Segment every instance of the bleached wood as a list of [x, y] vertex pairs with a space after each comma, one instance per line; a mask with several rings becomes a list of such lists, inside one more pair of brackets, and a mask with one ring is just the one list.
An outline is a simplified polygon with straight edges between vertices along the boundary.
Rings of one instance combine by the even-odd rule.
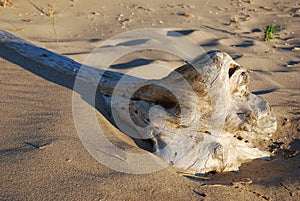
[[[227, 53], [215, 51], [202, 55], [185, 65], [178, 68], [163, 79], [157, 80], [144, 80], [139, 78], [131, 77], [126, 81], [126, 87], [115, 89], [119, 80], [125, 75], [118, 73], [91, 67], [84, 67], [80, 64], [66, 57], [38, 47], [5, 31], [0, 31], [0, 49], [12, 52], [43, 66], [67, 76], [76, 77], [86, 82], [98, 85], [102, 103], [111, 108], [115, 123], [121, 123], [128, 135], [138, 138], [149, 139], [153, 142], [153, 152], [175, 167], [200, 173], [212, 171], [228, 171], [237, 170], [241, 163], [256, 158], [268, 157], [270, 153], [257, 149], [253, 145], [257, 139], [265, 139], [276, 130], [276, 119], [268, 104], [263, 98], [250, 93], [248, 88], [249, 78], [247, 70], [234, 61]], [[130, 107], [129, 111], [124, 109], [129, 100]], [[133, 94], [131, 89], [138, 89]], [[99, 74], [103, 75], [99, 82]]]

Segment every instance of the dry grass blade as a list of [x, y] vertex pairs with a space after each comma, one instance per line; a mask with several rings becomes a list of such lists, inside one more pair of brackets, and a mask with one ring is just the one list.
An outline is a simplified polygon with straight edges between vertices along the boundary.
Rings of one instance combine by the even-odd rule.
[[29, 2], [30, 2], [30, 5], [31, 3], [34, 7], [35, 8], [40, 12], [45, 15], [49, 17], [53, 17], [54, 14], [56, 9], [56, 0], [54, 0], [52, 4], [48, 6], [50, 7], [48, 11], [46, 11], [42, 8], [37, 5], [37, 4], [30, 0], [26, 0]]
[[52, 17], [54, 15], [56, 8], [56, 0], [54, 0], [52, 5], [49, 5], [50, 8], [49, 9], [48, 13], [46, 15], [50, 17]]
[[39, 7], [33, 2], [31, 0], [27, 0], [28, 2], [34, 6], [34, 8], [35, 8], [40, 12], [44, 14], [46, 14], [44, 10]]
[[0, 6], [5, 7], [11, 7], [13, 5], [11, 1], [9, 0], [3, 0], [0, 2]]
[[53, 3], [48, 5], [49, 6], [49, 10], [47, 12], [42, 8], [36, 4], [32, 1], [30, 0], [26, 0], [31, 4], [40, 12], [45, 15], [52, 18], [52, 22], [51, 22], [55, 36], [57, 42], [59, 42], [59, 41], [56, 30], [55, 25], [54, 12], [55, 14], [56, 8], [56, 0], [53, 0]]

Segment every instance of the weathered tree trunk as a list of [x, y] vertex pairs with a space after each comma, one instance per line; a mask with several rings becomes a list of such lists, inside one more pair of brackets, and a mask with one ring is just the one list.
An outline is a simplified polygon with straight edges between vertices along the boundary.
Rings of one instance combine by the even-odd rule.
[[[268, 157], [269, 154], [254, 147], [255, 141], [259, 139], [265, 139], [276, 130], [276, 118], [271, 112], [267, 102], [262, 98], [250, 93], [248, 88], [249, 76], [246, 70], [232, 59], [227, 53], [215, 51], [209, 52], [178, 68], [163, 79], [157, 80], [148, 80], [132, 77], [126, 77], [122, 74], [89, 67], [84, 67], [68, 58], [37, 47], [4, 31], [0, 31], [1, 42], [0, 47], [3, 50], [13, 51], [20, 55], [60, 73], [80, 79], [86, 82], [98, 85], [100, 99], [107, 108], [111, 108], [111, 113], [114, 118], [110, 119], [124, 132], [131, 137], [151, 140], [153, 147], [153, 152], [175, 167], [191, 170], [200, 173], [212, 171], [228, 171], [237, 170], [241, 163], [256, 158]], [[127, 87], [118, 87], [120, 79]], [[99, 73], [101, 77], [99, 82]]]

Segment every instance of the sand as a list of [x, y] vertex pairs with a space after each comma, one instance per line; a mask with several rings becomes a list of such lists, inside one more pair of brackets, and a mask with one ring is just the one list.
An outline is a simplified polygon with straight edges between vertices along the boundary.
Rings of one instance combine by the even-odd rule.
[[[193, 39], [206, 50], [224, 50], [250, 71], [252, 91], [268, 100], [278, 119], [278, 130], [270, 140], [262, 142], [263, 147], [273, 153], [270, 161], [256, 160], [242, 165], [239, 172], [208, 174], [209, 180], [185, 177], [176, 173], [176, 169], [170, 167], [154, 173], [136, 175], [123, 173], [112, 170], [99, 163], [86, 151], [78, 137], [73, 120], [72, 111], [72, 91], [69, 87], [72, 83], [49, 72], [45, 78], [24, 68], [17, 59], [9, 56], [10, 52], [0, 52], [0, 92], [1, 108], [0, 133], [1, 137], [0, 148], [0, 200], [177, 200], [300, 200], [300, 154], [289, 158], [287, 154], [300, 149], [300, 98], [300, 81], [299, 77], [300, 61], [300, 5], [297, 1], [227, 0], [199, 1], [193, 0], [182, 2], [174, 0], [164, 2], [156, 0], [150, 2], [133, 0], [125, 1], [106, 1], [85, 0], [57, 1], [52, 17], [47, 15], [52, 1], [27, 1], [11, 0], [13, 6], [4, 8], [0, 6], [0, 29], [10, 32], [39, 46], [69, 57], [81, 63], [93, 49], [109, 38], [123, 32], [140, 28], [168, 28], [182, 31], [185, 35]], [[121, 144], [131, 143], [98, 113], [98, 120], [106, 125], [107, 135], [116, 139]], [[283, 27], [279, 34], [280, 38], [272, 40], [268, 43], [264, 41], [264, 31], [267, 25], [274, 24]], [[144, 53], [133, 56], [145, 58], [169, 61], [174, 58], [153, 53]]]

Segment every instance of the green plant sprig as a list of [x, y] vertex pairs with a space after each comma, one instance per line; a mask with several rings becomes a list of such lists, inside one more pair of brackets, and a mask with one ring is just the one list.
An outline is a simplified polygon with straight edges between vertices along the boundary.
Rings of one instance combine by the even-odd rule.
[[280, 39], [280, 35], [278, 34], [277, 33], [282, 30], [282, 27], [281, 26], [279, 27], [274, 24], [270, 24], [272, 25], [267, 25], [265, 32], [265, 35], [264, 40], [267, 42], [271, 42], [271, 41], [273, 38]]

